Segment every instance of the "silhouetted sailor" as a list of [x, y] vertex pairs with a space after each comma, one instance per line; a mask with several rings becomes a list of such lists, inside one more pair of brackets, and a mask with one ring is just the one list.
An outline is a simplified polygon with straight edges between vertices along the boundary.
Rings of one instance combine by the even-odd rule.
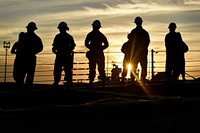
[[127, 35], [128, 41], [123, 44], [121, 48], [121, 52], [125, 53], [124, 54], [123, 65], [122, 78], [122, 82], [124, 82], [126, 75], [127, 77], [128, 68], [128, 64], [131, 64], [131, 56], [132, 58], [134, 53], [132, 51], [130, 37], [131, 39], [131, 34], [130, 33]]
[[89, 33], [88, 33], [86, 38], [85, 41], [85, 45], [89, 50], [90, 51], [86, 53], [88, 54], [86, 55], [89, 60], [89, 85], [92, 86], [96, 73], [95, 68], [96, 70], [96, 65], [98, 65], [98, 69], [100, 76], [101, 81], [102, 79], [102, 85], [104, 88], [105, 84], [105, 77], [106, 79], [105, 72], [105, 59], [103, 50], [104, 50], [109, 47], [108, 41], [105, 35], [98, 30], [101, 28], [101, 24], [99, 20], [95, 20], [92, 24], [93, 30]]
[[11, 50], [11, 54], [16, 54], [15, 61], [14, 59], [13, 73], [13, 77], [16, 82], [17, 85], [23, 85], [24, 79], [22, 73], [22, 72], [24, 68], [22, 67], [23, 63], [23, 58], [25, 57], [23, 57], [21, 49], [22, 49], [22, 45], [24, 36], [24, 32], [21, 32], [18, 37], [18, 41], [14, 43], [14, 44]]
[[148, 32], [144, 29], [143, 30], [142, 23], [143, 21], [141, 17], [136, 17], [134, 21], [135, 25], [136, 23], [136, 28], [134, 28], [131, 32], [131, 38], [130, 36], [131, 46], [131, 51], [132, 49], [130, 57], [132, 64], [131, 62], [132, 68], [132, 75], [131, 77], [133, 81], [136, 76], [136, 72], [138, 64], [139, 62], [141, 66], [141, 81], [145, 81], [146, 80], [147, 72], [147, 62], [148, 48], [150, 41], [150, 37]]
[[15, 80], [18, 85], [23, 85], [25, 77], [26, 77], [25, 83], [27, 86], [31, 86], [33, 84], [35, 71], [36, 63], [36, 54], [37, 54], [43, 50], [43, 44], [40, 38], [40, 37], [37, 36], [34, 31], [38, 29], [35, 22], [31, 22], [25, 27], [27, 28], [27, 32], [25, 33], [20, 33], [19, 35], [19, 39], [13, 46], [11, 50], [12, 55], [13, 54], [16, 54], [15, 62], [14, 63], [13, 76]]
[[53, 86], [56, 87], [59, 83], [61, 78], [61, 74], [64, 67], [65, 76], [65, 79], [67, 83], [67, 86], [72, 86], [73, 84], [72, 80], [73, 72], [73, 56], [74, 52], [73, 51], [76, 45], [72, 36], [66, 32], [69, 28], [66, 22], [60, 22], [57, 28], [58, 28], [60, 33], [55, 36], [52, 46], [53, 46], [52, 51], [52, 52], [56, 54], [55, 62], [54, 67], [54, 81]]
[[182, 74], [182, 77], [184, 81], [185, 79], [185, 62], [184, 53], [188, 51], [189, 50], [188, 47], [182, 39], [182, 37], [180, 33], [179, 32], [175, 32], [176, 28], [177, 28], [176, 24], [172, 22], [173, 23], [170, 23], [168, 27], [169, 28], [169, 32], [170, 33], [166, 34], [165, 38], [166, 56], [166, 72], [168, 81], [171, 81], [171, 76], [172, 74], [175, 81], [178, 80], [179, 75]]

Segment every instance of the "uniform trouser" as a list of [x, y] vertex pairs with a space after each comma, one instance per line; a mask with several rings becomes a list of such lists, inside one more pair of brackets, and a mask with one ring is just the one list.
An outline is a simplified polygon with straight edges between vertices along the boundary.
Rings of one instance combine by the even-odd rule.
[[124, 79], [127, 75], [128, 70], [127, 66], [130, 62], [128, 60], [126, 56], [125, 55], [123, 62], [123, 67], [122, 76], [122, 80], [124, 80]]
[[142, 57], [140, 61], [141, 69], [141, 79], [146, 79], [147, 73], [147, 55], [143, 57]]
[[24, 76], [23, 72], [24, 74], [23, 70], [24, 72], [25, 68], [23, 61], [23, 58], [19, 57], [16, 57], [14, 61], [13, 73], [13, 77], [17, 84], [22, 85], [24, 83], [24, 79], [23, 74]]
[[36, 65], [36, 57], [34, 58], [32, 58], [28, 64], [27, 69], [27, 73], [26, 71], [27, 75], [26, 80], [26, 84], [30, 85], [33, 84], [35, 71]]
[[132, 64], [132, 68], [131, 77], [136, 77], [136, 73], [138, 64], [139, 62], [141, 66], [141, 79], [145, 79], [147, 75], [147, 55], [143, 55], [141, 56], [137, 59], [138, 58], [134, 59], [134, 61], [130, 64]]
[[[183, 58], [180, 64], [180, 73], [182, 76], [182, 78], [185, 78], [185, 59]], [[178, 76], [179, 78], [179, 75]]]
[[36, 65], [36, 56], [34, 55], [35, 56], [25, 57], [18, 57], [15, 59], [13, 73], [13, 77], [17, 84], [23, 84], [24, 82], [25, 76], [26, 78], [25, 84], [26, 83], [28, 85], [32, 85], [34, 80], [35, 69]]
[[173, 76], [174, 80], [178, 80], [178, 79], [181, 73], [184, 79], [185, 75], [185, 62], [184, 53], [176, 53], [178, 54], [171, 56], [173, 55], [168, 55], [166, 58], [166, 69], [167, 79], [170, 80], [171, 80], [171, 76], [173, 73]]
[[73, 67], [73, 60], [71, 56], [62, 57], [56, 56], [54, 67], [54, 83], [57, 84], [60, 82], [62, 71], [64, 66], [65, 78], [65, 79], [68, 83], [72, 83]]
[[165, 68], [167, 79], [169, 82], [171, 79], [173, 73], [173, 78], [176, 79], [177, 71], [176, 73], [175, 66], [175, 60], [170, 58], [167, 58], [166, 61], [166, 67]]
[[100, 77], [100, 78], [104, 83], [105, 81], [105, 60], [104, 55], [97, 57], [93, 57], [89, 58], [89, 78], [90, 82], [93, 82], [96, 74], [96, 65], [98, 65], [98, 70]]

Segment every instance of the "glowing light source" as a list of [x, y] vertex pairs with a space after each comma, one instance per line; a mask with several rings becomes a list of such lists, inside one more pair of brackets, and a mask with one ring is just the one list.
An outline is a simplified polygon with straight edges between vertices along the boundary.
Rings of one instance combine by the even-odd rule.
[[130, 76], [132, 65], [131, 64], [127, 64], [128, 71], [127, 72], [127, 78], [130, 78]]
[[131, 70], [132, 66], [131, 64], [128, 64], [127, 67], [129, 71]]

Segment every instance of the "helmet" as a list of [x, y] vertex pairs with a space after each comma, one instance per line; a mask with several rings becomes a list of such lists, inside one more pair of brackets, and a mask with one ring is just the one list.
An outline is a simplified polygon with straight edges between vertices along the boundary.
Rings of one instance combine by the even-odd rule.
[[61, 21], [63, 22], [60, 22], [57, 28], [60, 29], [64, 29], [69, 30], [69, 28], [67, 24], [68, 23]]
[[139, 23], [143, 22], [142, 18], [138, 16], [137, 16], [134, 21], [135, 23]]
[[25, 27], [28, 29], [34, 29], [34, 30], [38, 29], [35, 22], [32, 22], [28, 23], [29, 24]]
[[168, 28], [177, 28], [176, 24], [173, 22], [169, 24]]
[[99, 20], [95, 20], [94, 22], [93, 20], [92, 26], [100, 28], [101, 26], [101, 22]]
[[131, 39], [131, 34], [130, 32], [127, 36], [128, 39]]

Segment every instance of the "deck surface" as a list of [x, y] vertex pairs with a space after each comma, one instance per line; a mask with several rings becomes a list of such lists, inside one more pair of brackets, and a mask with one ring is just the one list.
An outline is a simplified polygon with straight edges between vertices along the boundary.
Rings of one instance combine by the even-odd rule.
[[157, 132], [161, 133], [162, 132], [196, 132], [200, 130], [199, 126], [200, 122], [200, 81], [188, 81], [186, 82], [180, 82], [176, 84], [156, 83], [127, 85], [115, 84], [107, 84], [105, 88], [97, 85], [92, 88], [88, 88], [86, 84], [76, 84], [71, 88], [66, 88], [62, 85], [55, 89], [48, 85], [37, 84], [30, 88], [23, 88], [17, 90], [14, 83], [0, 83], [0, 114], [1, 128], [8, 131], [35, 132], [46, 132], [51, 133], [58, 132], [81, 133], [124, 132], [122, 133], [130, 132], [143, 133], [150, 132], [154, 133]]

